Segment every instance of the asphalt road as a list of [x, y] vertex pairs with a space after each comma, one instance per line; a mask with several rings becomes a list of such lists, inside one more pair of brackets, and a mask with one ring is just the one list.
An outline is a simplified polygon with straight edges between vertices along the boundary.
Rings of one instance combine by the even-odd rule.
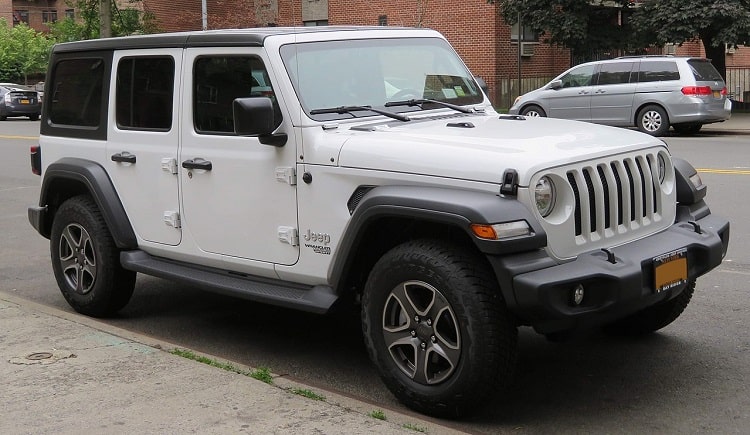
[[[732, 223], [730, 249], [724, 264], [701, 280], [691, 303], [679, 320], [658, 333], [643, 339], [614, 339], [595, 333], [563, 343], [553, 343], [527, 329], [521, 329], [517, 380], [508, 396], [495, 398], [484, 411], [466, 421], [442, 423], [472, 433], [746, 433], [750, 423], [750, 300], [747, 296], [750, 260], [746, 247], [750, 244], [750, 152], [750, 137], [711, 131], [692, 138], [666, 137], [673, 154], [692, 161], [709, 187], [708, 200], [713, 212], [727, 216]], [[162, 339], [202, 352], [251, 366], [264, 366], [317, 387], [341, 392], [373, 403], [374, 408], [404, 410], [383, 386], [366, 356], [356, 316], [323, 317], [265, 306], [199, 291], [154, 278], [139, 276], [133, 299], [117, 318], [106, 320], [111, 324]], [[0, 290], [71, 312], [57, 289], [49, 264], [48, 243], [27, 224], [26, 207], [37, 202], [40, 178], [30, 174], [28, 148], [36, 142], [39, 122], [9, 119], [0, 125]]]

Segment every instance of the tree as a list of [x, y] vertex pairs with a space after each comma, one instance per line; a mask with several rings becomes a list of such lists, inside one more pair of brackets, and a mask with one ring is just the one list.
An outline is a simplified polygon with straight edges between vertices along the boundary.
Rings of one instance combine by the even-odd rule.
[[24, 23], [10, 27], [4, 19], [0, 19], [0, 81], [21, 81], [26, 84], [29, 75], [46, 72], [47, 61], [53, 42], [44, 35], [30, 28]]
[[679, 44], [698, 39], [702, 41], [707, 56], [725, 79], [726, 77], [725, 44], [733, 45], [744, 44], [750, 41], [750, 1], [746, 0], [647, 0], [638, 8], [632, 19], [633, 26], [647, 36], [652, 43], [663, 44], [669, 42]]
[[499, 2], [500, 10], [507, 23], [516, 24], [520, 18], [524, 28], [529, 28], [542, 35], [542, 41], [570, 48], [574, 53], [620, 49], [628, 51], [637, 48], [631, 37], [632, 31], [623, 18], [632, 13], [626, 1], [596, 0], [488, 0], [492, 3]]
[[[123, 36], [138, 33], [153, 33], [158, 31], [153, 15], [133, 7], [120, 8], [114, 0], [67, 0], [67, 4], [76, 9], [80, 19], [76, 20], [66, 18], [55, 23], [49, 23], [50, 33], [57, 42], [67, 42], [88, 39], [95, 39], [101, 36], [107, 37], [108, 26], [105, 20], [103, 33], [100, 29], [102, 24], [101, 15], [102, 10], [106, 15], [107, 7], [111, 11], [109, 14], [111, 18], [109, 25], [110, 36]], [[140, 3], [142, 0], [129, 0], [128, 3], [133, 4]]]

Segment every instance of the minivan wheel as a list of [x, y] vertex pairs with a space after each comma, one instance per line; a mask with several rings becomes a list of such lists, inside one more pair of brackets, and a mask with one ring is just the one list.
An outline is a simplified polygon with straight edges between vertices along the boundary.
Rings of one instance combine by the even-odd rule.
[[702, 124], [698, 123], [688, 123], [684, 124], [676, 124], [672, 126], [677, 133], [683, 135], [692, 135], [697, 133], [702, 129]]
[[522, 110], [521, 115], [531, 117], [546, 117], [546, 112], [540, 107], [535, 105], [531, 105], [526, 107]]
[[670, 126], [668, 117], [666, 112], [663, 108], [653, 105], [644, 107], [638, 114], [637, 121], [637, 126], [640, 131], [655, 136], [662, 136], [666, 134]]
[[400, 401], [411, 408], [428, 415], [452, 418], [464, 416], [488, 402], [488, 398], [510, 383], [516, 358], [517, 329], [506, 309], [497, 284], [483, 258], [474, 252], [461, 246], [433, 240], [415, 240], [400, 245], [383, 255], [372, 269], [362, 296], [362, 325], [365, 342], [371, 359], [376, 366], [384, 383]]
[[29, 115], [29, 119], [32, 121], [37, 121], [39, 118], [39, 114], [31, 114], [33, 115]]
[[135, 284], [136, 273], [122, 268], [119, 259], [119, 250], [116, 246], [101, 213], [91, 197], [87, 195], [80, 195], [67, 200], [61, 205], [55, 214], [50, 237], [50, 248], [52, 264], [55, 277], [62, 294], [71, 307], [82, 314], [97, 317], [102, 317], [114, 314], [126, 305], [132, 296]]

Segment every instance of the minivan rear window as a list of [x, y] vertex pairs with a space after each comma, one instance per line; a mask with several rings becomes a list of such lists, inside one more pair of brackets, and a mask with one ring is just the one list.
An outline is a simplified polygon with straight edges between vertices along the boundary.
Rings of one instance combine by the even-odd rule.
[[642, 61], [640, 64], [640, 68], [638, 82], [668, 81], [673, 80], [679, 80], [680, 76], [676, 62], [672, 61]]
[[720, 74], [712, 64], [708, 60], [702, 59], [691, 59], [687, 61], [690, 66], [696, 81], [724, 81]]

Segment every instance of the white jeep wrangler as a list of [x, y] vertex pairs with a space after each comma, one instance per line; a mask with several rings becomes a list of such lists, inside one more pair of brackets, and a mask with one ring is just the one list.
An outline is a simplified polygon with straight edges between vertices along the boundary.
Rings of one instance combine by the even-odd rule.
[[131, 297], [138, 272], [261, 302], [320, 313], [353, 303], [361, 304], [363, 334], [371, 357], [391, 391], [408, 406], [434, 416], [459, 416], [468, 413], [511, 379], [516, 354], [518, 326], [528, 326], [550, 336], [601, 325], [609, 332], [639, 334], [655, 331], [676, 319], [690, 301], [696, 278], [719, 265], [728, 248], [729, 222], [712, 214], [704, 201], [705, 187], [689, 163], [672, 157], [662, 141], [634, 131], [568, 121], [497, 114], [475, 79], [440, 33], [421, 29], [326, 27], [322, 28], [273, 28], [152, 35], [61, 44], [52, 49], [39, 145], [32, 150], [32, 169], [43, 177], [39, 205], [29, 208], [29, 221], [50, 243], [52, 266], [62, 294], [75, 310], [91, 316], [108, 316], [124, 307]]

